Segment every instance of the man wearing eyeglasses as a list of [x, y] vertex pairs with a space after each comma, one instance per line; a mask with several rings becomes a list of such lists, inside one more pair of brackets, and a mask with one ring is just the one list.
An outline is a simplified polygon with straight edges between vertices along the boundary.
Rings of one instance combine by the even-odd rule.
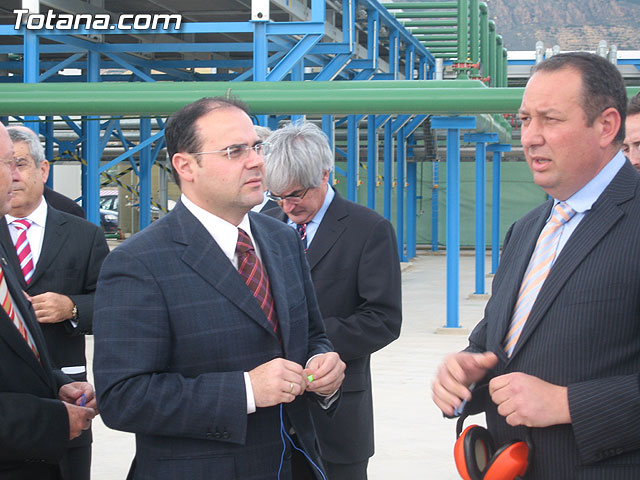
[[265, 176], [271, 198], [279, 203], [280, 208], [265, 212], [285, 222], [298, 231], [306, 251], [316, 293], [329, 338], [347, 366], [340, 407], [334, 416], [329, 418], [316, 408], [311, 408], [318, 434], [321, 453], [330, 480], [366, 480], [368, 460], [374, 453], [373, 418], [370, 355], [389, 344], [399, 336], [401, 325], [401, 280], [396, 238], [392, 225], [374, 211], [344, 199], [329, 184], [329, 175], [334, 165], [334, 157], [327, 138], [319, 128], [308, 122], [288, 125], [274, 132], [268, 139], [272, 149], [266, 161]]
[[94, 372], [103, 421], [112, 428], [136, 433], [137, 450], [129, 478], [158, 480], [228, 478], [263, 480], [320, 479], [320, 464], [309, 407], [314, 402], [328, 415], [334, 411], [345, 368], [325, 334], [303, 250], [295, 232], [273, 219], [249, 210], [263, 199], [263, 157], [269, 146], [259, 141], [244, 105], [225, 98], [203, 98], [179, 110], [167, 120], [165, 136], [174, 176], [182, 191], [181, 199], [171, 212], [114, 250], [106, 260], [99, 280], [94, 325], [95, 343]]

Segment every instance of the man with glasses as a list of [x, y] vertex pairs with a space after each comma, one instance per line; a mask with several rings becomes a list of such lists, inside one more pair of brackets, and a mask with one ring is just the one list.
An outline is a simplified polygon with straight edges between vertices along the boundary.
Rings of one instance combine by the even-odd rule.
[[285, 222], [298, 231], [306, 251], [316, 294], [328, 336], [347, 366], [340, 408], [331, 419], [314, 407], [312, 411], [319, 439], [321, 453], [329, 480], [366, 480], [368, 460], [374, 452], [373, 416], [370, 356], [399, 337], [401, 325], [401, 274], [393, 225], [374, 211], [344, 199], [329, 184], [329, 177], [334, 165], [334, 157], [325, 134], [311, 122], [290, 124], [274, 132], [268, 139], [272, 146], [266, 161], [265, 176], [271, 198], [279, 203], [280, 208], [264, 212]]
[[319, 479], [321, 463], [315, 447], [315, 433], [308, 405], [317, 402], [327, 416], [334, 411], [345, 367], [326, 336], [303, 251], [295, 232], [275, 220], [249, 210], [263, 199], [263, 157], [269, 145], [259, 142], [245, 106], [226, 98], [203, 98], [174, 113], [166, 123], [165, 137], [174, 175], [183, 195], [171, 212], [114, 250], [106, 260], [99, 281], [94, 323], [95, 341], [94, 371], [102, 418], [109, 427], [135, 433], [137, 450], [129, 478], [158, 480], [228, 478], [262, 480]]
[[[17, 168], [14, 176], [11, 208], [0, 224], [0, 242], [8, 253], [7, 260], [14, 270], [23, 272], [19, 283], [32, 304], [54, 365], [74, 380], [83, 382], [87, 380], [85, 349], [85, 335], [92, 334], [93, 304], [98, 275], [103, 261], [109, 251], [102, 229], [84, 219], [52, 208], [44, 198], [44, 189], [50, 167], [38, 136], [26, 126], [9, 126], [8, 131], [14, 146], [14, 156]], [[88, 431], [73, 441], [62, 464], [66, 478], [78, 480], [90, 479], [92, 433]]]
[[[96, 413], [96, 403], [93, 388], [87, 382], [74, 382], [53, 366], [48, 350], [33, 309], [22, 290], [22, 282], [17, 279], [21, 271], [12, 269], [9, 259], [10, 247], [0, 249], [0, 348], [0, 477], [14, 479], [68, 480], [69, 472], [61, 468], [61, 462], [68, 452], [71, 442], [89, 428]], [[12, 142], [4, 126], [0, 123], [0, 215], [5, 215], [11, 207], [13, 182], [21, 177], [15, 164], [22, 164], [20, 159], [13, 159], [13, 147]]]

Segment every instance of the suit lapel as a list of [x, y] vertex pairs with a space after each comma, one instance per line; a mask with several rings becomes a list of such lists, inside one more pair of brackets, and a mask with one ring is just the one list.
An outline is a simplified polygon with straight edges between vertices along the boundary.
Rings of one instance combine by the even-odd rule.
[[521, 284], [539, 235], [546, 221], [553, 203], [549, 201], [541, 207], [541, 214], [530, 218], [517, 232], [513, 232], [508, 244], [517, 246], [514, 248], [510, 248], [507, 254], [501, 258], [500, 264], [507, 268], [506, 276], [501, 283], [510, 290], [504, 296], [506, 300], [502, 305], [497, 321], [489, 323], [490, 327], [494, 325], [492, 338], [494, 342], [490, 350], [495, 352], [504, 362], [509, 361], [503, 348], [502, 343], [509, 327]]
[[33, 368], [46, 384], [56, 391], [51, 378], [44, 369], [43, 364], [49, 369], [51, 368], [48, 358], [47, 348], [42, 335], [38, 324], [34, 321], [35, 317], [30, 305], [25, 298], [21, 287], [16, 280], [6, 259], [5, 253], [0, 249], [0, 258], [6, 282], [14, 304], [14, 308], [20, 312], [25, 323], [34, 341], [42, 362], [40, 363], [12, 321], [2, 309], [0, 309], [0, 336], [16, 354], [23, 359], [26, 364]]
[[[19, 261], [9, 230], [5, 217], [4, 216], [0, 222], [0, 240], [6, 251], [6, 256], [3, 257], [16, 274], [20, 273], [18, 281], [22, 289], [26, 290], [27, 286], [23, 276], [22, 277]], [[5, 267], [4, 261], [2, 267]]]
[[184, 262], [214, 288], [261, 326], [276, 337], [264, 313], [243, 280], [227, 257], [204, 227], [180, 201], [170, 213], [171, 229], [173, 233], [173, 239], [176, 243], [184, 245], [184, 250], [181, 257]]
[[307, 259], [312, 270], [327, 253], [345, 231], [346, 227], [344, 223], [349, 216], [344, 199], [335, 191], [335, 196], [328, 208], [310, 245], [307, 251]]
[[54, 209], [48, 206], [47, 211], [47, 216], [41, 252], [33, 275], [29, 285], [35, 284], [38, 280], [49, 267], [67, 241], [68, 233], [63, 227], [66, 222], [64, 216]]
[[557, 297], [563, 286], [576, 269], [603, 238], [625, 214], [619, 204], [633, 197], [635, 188], [635, 175], [631, 166], [627, 162], [583, 218], [561, 251], [553, 265], [540, 291], [514, 350], [512, 359], [527, 341]]
[[276, 244], [272, 240], [265, 228], [259, 221], [258, 214], [249, 213], [252, 233], [260, 250], [263, 265], [266, 270], [269, 280], [273, 299], [277, 314], [281, 338], [285, 348], [289, 344], [290, 336], [290, 324], [288, 302], [286, 294], [287, 290], [286, 280], [282, 268], [282, 264], [281, 257]]

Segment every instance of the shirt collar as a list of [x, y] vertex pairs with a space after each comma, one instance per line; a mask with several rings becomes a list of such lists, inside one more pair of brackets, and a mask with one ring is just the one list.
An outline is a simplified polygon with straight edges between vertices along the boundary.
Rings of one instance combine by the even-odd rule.
[[15, 217], [8, 214], [4, 215], [7, 221], [7, 224], [11, 224], [15, 220], [19, 218], [25, 218], [31, 221], [32, 225], [36, 225], [43, 228], [45, 227], [48, 210], [48, 206], [43, 196], [39, 205], [30, 214], [25, 217]]
[[251, 232], [250, 222], [247, 214], [245, 214], [238, 227], [200, 207], [191, 201], [182, 193], [181, 200], [185, 207], [193, 214], [209, 233], [230, 261], [235, 264], [234, 259], [238, 236], [238, 228], [242, 228], [250, 237], [257, 252], [257, 246], [254, 238]]
[[[578, 213], [583, 213], [589, 210], [613, 179], [622, 167], [626, 160], [622, 152], [618, 152], [600, 171], [600, 172], [583, 187], [568, 199], [565, 202]], [[557, 198], [554, 203], [558, 203]]]

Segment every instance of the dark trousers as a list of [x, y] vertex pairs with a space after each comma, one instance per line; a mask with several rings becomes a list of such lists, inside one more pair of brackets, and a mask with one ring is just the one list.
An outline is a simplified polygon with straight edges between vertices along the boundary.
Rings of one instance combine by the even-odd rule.
[[367, 475], [368, 459], [362, 462], [350, 464], [344, 464], [332, 463], [324, 459], [323, 458], [327, 480], [367, 480]]
[[90, 478], [92, 447], [91, 443], [77, 447], [72, 447], [68, 449], [60, 464], [65, 480], [89, 480]]

